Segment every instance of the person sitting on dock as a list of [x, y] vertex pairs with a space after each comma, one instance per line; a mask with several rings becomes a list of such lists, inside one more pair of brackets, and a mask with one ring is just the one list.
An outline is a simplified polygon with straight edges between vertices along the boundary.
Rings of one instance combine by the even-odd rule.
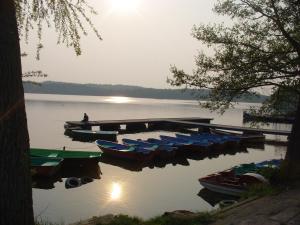
[[81, 122], [88, 122], [89, 120], [89, 118], [87, 114], [85, 113], [84, 112], [84, 116]]

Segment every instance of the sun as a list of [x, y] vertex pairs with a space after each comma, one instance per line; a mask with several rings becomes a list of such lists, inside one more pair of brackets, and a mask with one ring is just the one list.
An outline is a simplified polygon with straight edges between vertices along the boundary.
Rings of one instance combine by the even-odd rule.
[[140, 4], [140, 0], [110, 0], [111, 4], [111, 10], [115, 12], [127, 13], [131, 13], [139, 11], [138, 10], [138, 8]]

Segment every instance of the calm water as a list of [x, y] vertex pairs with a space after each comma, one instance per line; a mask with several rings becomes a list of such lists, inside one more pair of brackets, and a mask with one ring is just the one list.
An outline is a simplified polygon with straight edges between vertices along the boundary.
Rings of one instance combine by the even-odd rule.
[[[285, 147], [265, 145], [263, 149], [248, 148], [246, 152], [241, 152], [233, 154], [225, 154], [200, 160], [192, 159], [174, 161], [165, 165], [158, 165], [143, 168], [133, 164], [114, 166], [106, 162], [99, 162], [101, 172], [100, 179], [96, 179], [92, 182], [75, 189], [66, 189], [64, 180], [73, 173], [65, 174], [61, 180], [47, 180], [47, 184], [33, 189], [34, 208], [36, 217], [46, 219], [55, 222], [69, 223], [95, 216], [111, 213], [115, 214], [120, 213], [133, 215], [145, 218], [156, 216], [165, 212], [180, 209], [199, 211], [211, 210], [213, 206], [197, 195], [202, 188], [198, 181], [198, 178], [217, 171], [223, 170], [241, 163], [256, 162], [273, 158], [282, 158], [285, 154]], [[89, 116], [91, 120], [122, 119], [176, 117], [205, 117], [214, 118], [213, 123], [236, 125], [242, 125], [242, 111], [250, 105], [244, 104], [238, 105], [236, 109], [231, 109], [221, 116], [200, 108], [195, 101], [141, 99], [131, 98], [80, 96], [44, 95], [26, 94], [26, 103], [31, 146], [45, 148], [60, 149], [65, 145], [67, 149], [98, 150], [96, 144], [73, 141], [68, 137], [64, 135], [64, 122], [68, 120], [81, 120], [85, 111]], [[138, 138], [157, 137], [164, 132], [131, 134], [119, 136], [119, 140], [125, 137]], [[278, 125], [277, 129], [288, 129], [289, 127]], [[98, 165], [94, 166], [97, 170]], [[85, 169], [81, 168], [81, 172]]]

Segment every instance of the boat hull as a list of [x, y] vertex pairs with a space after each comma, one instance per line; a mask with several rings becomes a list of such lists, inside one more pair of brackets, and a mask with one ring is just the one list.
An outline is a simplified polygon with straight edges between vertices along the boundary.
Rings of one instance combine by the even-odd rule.
[[147, 154], [131, 151], [126, 151], [114, 150], [110, 148], [106, 148], [98, 145], [98, 146], [105, 155], [109, 155], [109, 156], [118, 158], [127, 160], [140, 161], [149, 161], [153, 160], [156, 154], [155, 152], [151, 152]]
[[53, 159], [45, 157], [41, 157], [35, 158], [36, 157], [31, 157], [31, 170], [33, 175], [36, 176], [52, 176], [58, 172], [61, 167], [63, 160], [64, 159], [59, 158], [55, 158]]
[[87, 164], [93, 162], [99, 162], [101, 156], [101, 152], [80, 151], [59, 150], [44, 149], [32, 148], [30, 150], [30, 156], [33, 157], [41, 157], [56, 158], [60, 158], [64, 159], [63, 161], [63, 165], [68, 165]]
[[229, 187], [218, 185], [203, 181], [199, 181], [202, 186], [210, 190], [215, 192], [224, 194], [229, 195], [236, 196], [240, 196], [247, 190], [245, 189], [235, 188]]
[[116, 141], [118, 132], [116, 131], [101, 131], [83, 130], [71, 130], [70, 135], [74, 140], [89, 141], [94, 141], [98, 139], [106, 140], [111, 141]]

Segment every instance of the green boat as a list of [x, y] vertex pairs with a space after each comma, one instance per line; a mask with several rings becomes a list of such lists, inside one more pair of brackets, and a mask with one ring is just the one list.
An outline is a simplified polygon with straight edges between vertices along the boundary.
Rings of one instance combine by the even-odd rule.
[[46, 149], [36, 148], [31, 148], [30, 151], [30, 155], [33, 157], [43, 157], [56, 158], [60, 158], [64, 159], [63, 163], [70, 162], [81, 162], [95, 160], [99, 160], [101, 156], [101, 152], [82, 151], [58, 150]]
[[59, 169], [63, 160], [62, 158], [58, 158], [40, 157], [31, 157], [31, 169], [33, 173], [34, 176], [51, 176], [55, 174]]

